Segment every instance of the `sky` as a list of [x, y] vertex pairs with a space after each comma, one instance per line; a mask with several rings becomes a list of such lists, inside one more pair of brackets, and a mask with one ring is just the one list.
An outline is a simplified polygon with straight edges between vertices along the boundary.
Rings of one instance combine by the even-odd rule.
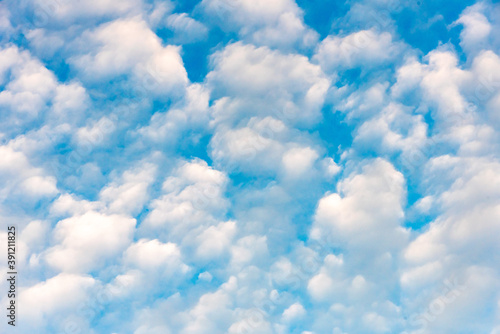
[[[76, 334], [335, 334], [380, 333], [424, 334], [447, 333], [500, 334], [500, 4], [488, 1], [398, 0], [185, 0], [5, 0], [0, 3], [0, 242], [3, 256], [0, 301], [5, 314], [0, 326], [1, 333]], [[7, 325], [7, 226], [16, 226], [17, 316], [16, 327]]]

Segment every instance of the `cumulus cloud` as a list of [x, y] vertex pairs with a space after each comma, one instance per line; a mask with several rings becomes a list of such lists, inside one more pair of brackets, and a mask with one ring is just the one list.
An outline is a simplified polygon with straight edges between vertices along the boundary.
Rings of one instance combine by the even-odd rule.
[[93, 1], [84, 5], [78, 1], [70, 1], [56, 2], [47, 4], [37, 0], [33, 1], [35, 8], [40, 16], [44, 14], [60, 20], [73, 20], [92, 17], [96, 17], [109, 15], [116, 16], [122, 15], [141, 6], [141, 2], [137, 0], [129, 0], [121, 2], [118, 6], [114, 5], [111, 1]]
[[[391, 164], [382, 160], [376, 160], [364, 167], [362, 174], [352, 176], [342, 181], [338, 186], [339, 193], [330, 194], [322, 198], [318, 205], [314, 226], [311, 233], [313, 238], [320, 239], [330, 235], [333, 240], [340, 245], [351, 245], [376, 251], [381, 246], [388, 251], [393, 247], [399, 248], [404, 243], [406, 233], [400, 225], [404, 215], [402, 207], [405, 201], [404, 177], [401, 173], [397, 172]], [[378, 237], [389, 238], [382, 242]], [[385, 233], [379, 233], [382, 229]]]
[[259, 45], [288, 49], [293, 47], [306, 48], [311, 46], [317, 41], [317, 33], [304, 24], [302, 11], [293, 0], [282, 0], [276, 1], [271, 4], [261, 0], [253, 1], [244, 0], [240, 1], [216, 0], [202, 0], [201, 6], [210, 17], [213, 24], [220, 26], [225, 30], [237, 32], [241, 38]]
[[[162, 187], [164, 194], [160, 197], [152, 202], [151, 211], [145, 221], [145, 225], [154, 229], [171, 227], [170, 236], [173, 237], [182, 238], [191, 227], [203, 222], [210, 222], [210, 215], [218, 216], [226, 210], [227, 203], [223, 196], [223, 192], [227, 182], [227, 178], [223, 173], [208, 166], [206, 162], [200, 160], [196, 160], [191, 162], [182, 162], [172, 175], [165, 180]], [[183, 222], [183, 224], [178, 224], [178, 222]]]
[[[267, 114], [275, 112], [283, 115], [283, 119], [296, 124], [300, 122], [310, 122], [318, 119], [319, 111], [323, 104], [330, 81], [323, 73], [319, 66], [310, 63], [306, 57], [299, 55], [288, 55], [262, 47], [258, 47], [236, 43], [227, 46], [224, 50], [213, 55], [212, 60], [214, 67], [213, 71], [208, 74], [208, 80], [214, 88], [216, 96], [235, 96], [238, 100], [234, 107], [238, 108], [238, 104], [247, 104], [249, 99], [258, 101], [263, 98], [264, 104], [252, 109], [250, 112], [254, 113], [258, 112]], [[222, 114], [216, 118], [228, 117]], [[226, 105], [224, 109], [234, 109]]]
[[[193, 84], [187, 87], [184, 100], [173, 106], [167, 111], [159, 111], [152, 115], [149, 124], [139, 129], [138, 132], [146, 141], [150, 141], [154, 143], [165, 143], [174, 147], [178, 143], [181, 136], [186, 130], [197, 130], [201, 132], [206, 127], [209, 120], [209, 92], [207, 88], [199, 84]], [[193, 142], [200, 138], [193, 135]]]
[[403, 51], [404, 45], [400, 42], [394, 42], [391, 33], [387, 32], [378, 32], [372, 29], [355, 32], [344, 37], [332, 35], [324, 39], [318, 47], [315, 58], [324, 70], [330, 72], [341, 71], [358, 67], [372, 67], [393, 61]]
[[186, 13], [179, 14], [173, 14], [168, 17], [166, 22], [167, 26], [173, 30], [175, 42], [184, 44], [188, 43], [192, 43], [200, 41], [206, 38], [208, 34], [208, 29], [201, 23], [197, 21], [192, 18]]
[[[57, 324], [54, 318], [58, 315], [76, 313], [81, 304], [88, 298], [91, 288], [95, 286], [96, 280], [89, 276], [82, 276], [74, 274], [61, 273], [60, 274], [22, 290], [19, 296], [19, 303], [24, 306], [21, 312], [23, 316], [31, 321], [20, 325], [22, 330], [28, 331], [47, 326], [47, 321], [56, 328], [63, 328], [62, 324]], [[45, 303], [44, 309], [39, 307], [40, 303]]]
[[174, 276], [175, 273], [180, 274], [187, 271], [188, 267], [182, 263], [180, 251], [176, 244], [170, 243], [163, 244], [157, 240], [148, 240], [142, 239], [130, 246], [124, 253], [124, 261], [126, 263], [146, 271], [158, 270], [159, 269], [163, 271], [170, 276]]
[[463, 25], [463, 29], [460, 34], [461, 41], [461, 45], [468, 53], [480, 50], [485, 47], [486, 47], [488, 38], [492, 30], [492, 26], [487, 18], [484, 14], [488, 7], [485, 3], [479, 3], [467, 8], [461, 15], [459, 19], [454, 23]]
[[211, 124], [215, 130], [211, 142], [211, 155], [219, 166], [228, 170], [238, 170], [248, 173], [280, 175], [288, 180], [300, 178], [306, 170], [315, 170], [315, 162], [321, 155], [308, 134], [299, 132], [296, 128], [311, 128], [322, 118], [321, 112], [330, 82], [318, 65], [313, 65], [307, 58], [299, 55], [287, 55], [263, 47], [257, 48], [253, 46], [237, 43], [228, 46], [222, 51], [215, 54], [212, 59], [214, 68], [208, 75], [209, 84], [218, 98], [211, 108]]
[[53, 233], [55, 241], [55, 245], [46, 251], [45, 258], [48, 264], [52, 267], [62, 272], [79, 273], [86, 273], [94, 269], [99, 268], [106, 264], [106, 260], [113, 259], [128, 246], [132, 239], [136, 221], [130, 217], [118, 215], [107, 215], [91, 211], [82, 215], [78, 215], [59, 221], [56, 226]]
[[13, 110], [6, 119], [13, 119], [4, 125], [16, 126], [23, 122], [24, 117], [32, 118], [45, 109], [48, 101], [53, 96], [57, 83], [54, 74], [47, 69], [37, 60], [32, 58], [28, 52], [19, 50], [15, 45], [1, 49], [0, 54], [2, 66], [0, 69], [0, 80], [5, 87], [0, 94], [0, 105], [2, 105], [4, 110]]
[[108, 204], [110, 212], [134, 215], [140, 212], [143, 206], [148, 199], [148, 188], [155, 179], [156, 169], [157, 167], [153, 164], [149, 163], [145, 163], [141, 167], [134, 170], [124, 172], [120, 181], [110, 184], [101, 190], [100, 195], [100, 200]]
[[56, 195], [58, 191], [55, 178], [49, 175], [41, 168], [34, 167], [29, 161], [26, 155], [21, 152], [16, 151], [8, 146], [0, 146], [0, 154], [2, 157], [0, 164], [0, 171], [3, 181], [3, 186], [1, 192], [4, 202], [10, 196], [20, 195], [29, 198], [52, 197]]
[[152, 32], [145, 21], [136, 17], [128, 19], [119, 19], [102, 25], [95, 29], [84, 34], [81, 41], [82, 45], [81, 55], [77, 55], [71, 58], [71, 62], [82, 74], [87, 80], [94, 81], [98, 79], [108, 79], [123, 75], [131, 75], [138, 86], [147, 90], [158, 96], [167, 92], [181, 92], [188, 81], [186, 71], [183, 65], [179, 47], [169, 45], [163, 46], [157, 35]]

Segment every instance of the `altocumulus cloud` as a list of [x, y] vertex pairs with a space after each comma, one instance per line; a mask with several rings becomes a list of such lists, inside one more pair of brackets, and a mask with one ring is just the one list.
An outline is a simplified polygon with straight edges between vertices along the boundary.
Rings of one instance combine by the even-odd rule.
[[[18, 317], [15, 329], [2, 320], [2, 333], [238, 334], [449, 333], [500, 334], [500, 110], [500, 6], [492, 1], [384, 1], [220, 0], [187, 1], [169, 0], [83, 1], [71, 0], [5, 0], [0, 3], [0, 249], [7, 249], [7, 225], [17, 225]], [[9, 303], [4, 292], [0, 297], [2, 308]], [[1, 290], [8, 291], [8, 281], [1, 279]]]

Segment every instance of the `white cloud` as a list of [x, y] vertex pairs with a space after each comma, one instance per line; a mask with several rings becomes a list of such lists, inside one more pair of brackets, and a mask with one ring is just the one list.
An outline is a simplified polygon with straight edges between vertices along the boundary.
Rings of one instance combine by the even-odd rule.
[[58, 86], [54, 97], [52, 109], [54, 116], [60, 121], [75, 122], [75, 120], [79, 120], [84, 113], [89, 104], [89, 97], [84, 87], [80, 83], [74, 82], [72, 83]]
[[405, 181], [403, 175], [395, 170], [391, 164], [381, 159], [377, 159], [365, 166], [361, 174], [353, 174], [339, 183], [338, 188], [338, 193], [328, 194], [320, 200], [315, 216], [315, 221], [310, 236], [315, 239], [324, 239], [330, 237], [337, 245], [349, 248], [354, 247], [373, 251], [396, 250], [404, 244], [407, 234], [400, 225], [404, 216], [402, 205], [405, 201], [406, 192], [404, 187]]
[[10, 196], [22, 196], [26, 199], [32, 198], [34, 199], [46, 197], [54, 197], [58, 192], [55, 178], [46, 174], [43, 169], [32, 166], [25, 154], [14, 150], [8, 146], [0, 146], [0, 155], [2, 158], [0, 161], [0, 176], [3, 181], [3, 186], [0, 192], [0, 197], [4, 200]]
[[306, 57], [299, 55], [286, 55], [269, 49], [265, 47], [256, 48], [255, 46], [236, 43], [225, 47], [223, 51], [215, 53], [211, 58], [215, 68], [207, 76], [210, 85], [213, 89], [216, 97], [233, 96], [237, 97], [238, 114], [233, 110], [224, 108], [235, 115], [215, 114], [216, 120], [232, 119], [236, 116], [251, 115], [255, 114], [268, 116], [274, 112], [281, 121], [288, 123], [306, 125], [318, 120], [330, 82], [323, 73], [319, 66], [311, 64]]
[[379, 82], [366, 89], [356, 89], [346, 98], [340, 101], [338, 109], [347, 113], [348, 120], [352, 121], [365, 118], [376, 114], [386, 101], [387, 100], [386, 91], [389, 85], [388, 81], [381, 83]]
[[42, 28], [38, 28], [30, 30], [26, 33], [26, 37], [29, 41], [32, 52], [37, 56], [43, 59], [49, 59], [55, 55], [59, 51], [64, 48], [67, 36], [65, 36], [68, 32], [61, 33], [55, 32]]
[[389, 32], [383, 32], [379, 33], [374, 30], [362, 30], [343, 37], [335, 36], [331, 35], [324, 39], [319, 46], [314, 57], [326, 72], [334, 72], [359, 67], [371, 67], [393, 61], [403, 50], [403, 44], [393, 41], [392, 36]]
[[89, 211], [99, 211], [104, 210], [104, 204], [99, 202], [94, 202], [86, 200], [81, 200], [70, 194], [61, 194], [51, 205], [50, 212], [55, 215], [82, 215]]
[[285, 322], [290, 322], [299, 320], [306, 315], [306, 311], [303, 306], [299, 303], [294, 303], [284, 311], [282, 317]]
[[238, 288], [238, 281], [236, 277], [232, 276], [214, 292], [205, 293], [200, 297], [195, 305], [188, 311], [182, 314], [185, 324], [183, 329], [178, 333], [187, 334], [200, 334], [207, 331], [217, 334], [227, 332], [223, 329], [229, 328], [233, 313], [232, 309], [234, 304], [234, 295]]
[[456, 24], [462, 24], [464, 27], [460, 34], [461, 46], [469, 53], [477, 52], [487, 46], [487, 40], [492, 30], [492, 26], [487, 17], [482, 13], [489, 9], [485, 3], [478, 3], [469, 7], [463, 12], [461, 14], [458, 20], [453, 23]]
[[337, 164], [332, 158], [326, 158], [321, 161], [324, 172], [327, 178], [330, 178], [336, 175], [341, 171], [342, 167]]
[[[447, 281], [458, 279], [464, 290], [459, 289], [461, 296], [451, 303], [446, 303], [443, 313], [434, 321], [426, 322], [426, 329], [421, 333], [429, 333], [440, 328], [467, 328], [472, 331], [481, 331], [468, 321], [464, 315], [474, 311], [477, 317], [485, 316], [485, 308], [498, 309], [495, 301], [487, 296], [498, 298], [496, 286], [500, 283], [497, 278], [493, 278], [490, 271], [495, 267], [498, 260], [493, 254], [497, 254], [497, 243], [493, 237], [499, 233], [497, 223], [500, 212], [497, 202], [499, 197], [498, 186], [500, 171], [498, 163], [484, 158], [440, 158], [431, 159], [426, 169], [426, 175], [440, 175], [444, 172], [449, 175], [444, 178], [445, 186], [441, 188], [435, 188], [435, 196], [440, 213], [427, 230], [417, 237], [404, 252], [404, 262], [406, 267], [401, 277], [405, 295], [409, 296], [405, 306], [409, 309], [423, 309], [426, 298], [432, 298], [439, 286], [448, 285]], [[479, 275], [486, 281], [481, 289], [477, 289]], [[461, 321], [456, 321], [457, 314], [462, 314]], [[490, 326], [485, 323], [483, 328]], [[418, 315], [424, 311], [417, 311]]]
[[0, 94], [0, 105], [14, 112], [10, 116], [19, 120], [7, 122], [13, 125], [18, 125], [26, 117], [33, 118], [46, 107], [46, 103], [53, 97], [55, 88], [57, 87], [57, 81], [53, 73], [46, 68], [37, 60], [32, 58], [30, 54], [26, 51], [20, 51], [16, 46], [11, 46], [0, 50], [0, 57], [2, 65], [0, 68], [0, 82], [6, 85]]
[[143, 162], [141, 166], [124, 172], [120, 180], [111, 183], [102, 189], [99, 196], [101, 201], [108, 204], [108, 208], [109, 212], [113, 213], [128, 214], [135, 215], [139, 213], [149, 198], [148, 190], [151, 184], [155, 179], [157, 166], [151, 163]]
[[[254, 170], [258, 173], [273, 171], [279, 167], [279, 162], [273, 158], [281, 156], [285, 150], [284, 144], [272, 137], [282, 137], [281, 133], [286, 129], [281, 122], [271, 118], [267, 118], [263, 120], [255, 119], [250, 120], [248, 127], [237, 129], [229, 129], [216, 133], [211, 142], [212, 151], [211, 153], [214, 159], [220, 164], [227, 166], [238, 166], [238, 169], [246, 172]], [[276, 129], [276, 132], [268, 131], [270, 129]]]
[[[186, 129], [202, 129], [207, 127], [209, 119], [209, 90], [204, 85], [198, 84], [192, 84], [187, 87], [185, 97], [183, 101], [175, 105], [166, 112], [157, 112], [152, 116], [148, 125], [139, 129], [138, 133], [146, 139], [163, 145], [167, 144], [173, 147], [177, 144], [180, 137]], [[190, 135], [190, 139], [196, 141], [195, 135]]]
[[500, 128], [500, 116], [497, 111], [500, 100], [500, 57], [495, 53], [489, 50], [479, 53], [473, 60], [471, 70], [473, 76], [467, 84], [466, 92], [472, 95], [471, 96], [470, 100], [478, 106], [484, 106], [487, 112], [485, 115], [478, 113], [479, 117], [484, 117], [485, 123], [494, 125], [496, 129]]
[[410, 110], [402, 105], [391, 103], [386, 106], [375, 116], [362, 123], [356, 132], [354, 143], [364, 148], [369, 148], [382, 153], [387, 152], [401, 151], [403, 154], [403, 159], [409, 160], [414, 153], [423, 151], [427, 140], [427, 125], [424, 121], [422, 115], [413, 115]]
[[63, 272], [84, 273], [88, 272], [94, 269], [100, 268], [109, 260], [114, 258], [131, 243], [136, 221], [130, 217], [117, 215], [107, 215], [91, 211], [82, 215], [78, 215], [59, 221], [56, 226], [53, 233], [56, 243], [56, 245], [48, 249], [45, 254], [45, 258], [48, 264], [52, 267]]
[[317, 152], [312, 149], [308, 147], [300, 148], [292, 148], [285, 152], [283, 156], [282, 161], [286, 176], [293, 178], [302, 177], [313, 169], [313, 165], [319, 156]]
[[180, 249], [173, 243], [162, 243], [157, 240], [150, 240], [142, 239], [131, 245], [124, 253], [124, 260], [126, 264], [129, 264], [148, 272], [153, 271], [161, 271], [165, 273], [169, 276], [179, 275], [185, 273], [189, 268], [182, 262]]
[[181, 238], [185, 237], [189, 230], [200, 225], [211, 224], [216, 221], [211, 215], [216, 217], [225, 212], [227, 204], [223, 196], [223, 192], [228, 181], [226, 176], [222, 173], [208, 166], [206, 162], [201, 160], [195, 160], [191, 162], [182, 162], [178, 168], [174, 171], [172, 176], [168, 177], [163, 184], [163, 195], [151, 203], [151, 211], [144, 222], [145, 226], [150, 229], [168, 229], [170, 237], [176, 238]]
[[[21, 290], [19, 297], [19, 305], [24, 305], [19, 310], [19, 316], [31, 320], [24, 324], [20, 324], [22, 327], [43, 328], [46, 321], [52, 321], [56, 315], [67, 314], [71, 312], [77, 313], [79, 307], [89, 296], [90, 289], [97, 283], [93, 277], [62, 273], [47, 280]], [[39, 307], [42, 303], [44, 307]]]
[[231, 256], [232, 254], [230, 269], [234, 271], [238, 272], [239, 268], [251, 264], [256, 264], [264, 262], [268, 259], [268, 254], [267, 237], [265, 236], [248, 235], [238, 240], [234, 245], [231, 250]]
[[335, 282], [328, 275], [324, 273], [319, 274], [314, 276], [308, 283], [308, 291], [312, 297], [316, 300], [322, 301], [330, 299], [334, 291], [335, 287]]
[[201, 234], [196, 237], [197, 255], [202, 258], [213, 258], [211, 259], [219, 258], [228, 250], [232, 242], [232, 240], [236, 232], [236, 223], [232, 220], [227, 222], [218, 224], [217, 226], [211, 226], [204, 230]]
[[14, 29], [11, 23], [11, 14], [7, 7], [3, 5], [3, 2], [0, 6], [0, 32], [2, 33], [2, 37], [5, 38], [10, 37], [14, 31]]
[[204, 39], [208, 37], [208, 29], [201, 23], [197, 21], [192, 18], [186, 13], [182, 13], [178, 14], [173, 14], [168, 17], [166, 21], [166, 25], [173, 30], [174, 35], [173, 40], [175, 42], [184, 44], [197, 42]]
[[81, 147], [86, 147], [83, 149], [87, 149], [91, 150], [95, 147], [100, 146], [104, 144], [108, 141], [110, 136], [116, 128], [115, 124], [112, 120], [105, 116], [97, 121], [93, 122], [87, 126], [79, 128], [74, 135], [75, 140], [77, 144]]
[[237, 224], [233, 221], [225, 221], [224, 217], [228, 204], [224, 194], [228, 180], [226, 175], [208, 166], [204, 160], [194, 160], [190, 162], [181, 161], [170, 176], [164, 181], [161, 196], [151, 202], [149, 212], [139, 230], [141, 236], [153, 237], [178, 243], [182, 250], [193, 262], [200, 263], [216, 262], [228, 260], [232, 241], [237, 232]]
[[498, 79], [492, 73], [490, 69], [487, 75], [484, 65], [489, 64], [489, 68], [498, 65], [497, 57], [490, 52], [482, 52], [474, 60], [470, 70], [464, 69], [458, 64], [457, 55], [451, 51], [439, 50], [431, 51], [426, 57], [428, 64], [421, 64], [413, 59], [398, 70], [398, 81], [391, 89], [394, 96], [399, 97], [408, 97], [413, 94], [412, 99], [420, 99], [418, 108], [424, 113], [429, 112], [434, 121], [432, 142], [444, 142], [450, 145], [459, 146], [462, 153], [477, 155], [491, 150], [496, 136], [490, 122], [496, 120], [492, 114], [482, 114], [477, 112], [477, 108], [483, 105], [494, 96], [499, 86]]
[[80, 1], [76, 0], [52, 1], [48, 2], [41, 0], [31, 0], [33, 8], [36, 22], [41, 25], [48, 25], [53, 24], [54, 19], [58, 24], [69, 25], [76, 21], [95, 18], [124, 16], [131, 13], [136, 13], [142, 8], [142, 1], [138, 0], [124, 0], [117, 4], [110, 0], [91, 0], [84, 3]]
[[82, 55], [73, 56], [70, 61], [86, 79], [92, 82], [101, 79], [108, 79], [123, 75], [131, 75], [136, 85], [158, 97], [164, 96], [166, 92], [176, 95], [182, 93], [188, 82], [187, 74], [181, 57], [179, 47], [169, 45], [163, 46], [158, 36], [151, 31], [146, 22], [138, 18], [120, 19], [100, 26], [95, 30], [84, 33], [81, 41]]
[[313, 45], [317, 40], [318, 33], [304, 25], [303, 14], [301, 10], [293, 0], [278, 0], [270, 3], [263, 0], [257, 0], [253, 1], [247, 0], [236, 1], [222, 0], [202, 0], [201, 5], [205, 11], [209, 16], [210, 21], [226, 30], [238, 32], [241, 39], [259, 45], [263, 45], [285, 49], [289, 49], [294, 47], [303, 48], [307, 48]]

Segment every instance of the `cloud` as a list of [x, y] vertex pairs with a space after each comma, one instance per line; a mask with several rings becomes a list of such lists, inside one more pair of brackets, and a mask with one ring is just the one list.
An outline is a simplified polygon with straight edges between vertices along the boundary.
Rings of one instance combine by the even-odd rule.
[[[288, 179], [296, 179], [302, 174], [296, 167], [294, 172], [291, 166], [294, 149], [305, 153], [303, 171], [312, 166], [322, 153], [317, 151], [316, 144], [307, 133], [301, 133], [294, 128], [311, 128], [322, 118], [321, 112], [330, 82], [317, 65], [312, 65], [306, 57], [298, 55], [286, 55], [276, 51], [272, 51], [265, 47], [257, 48], [253, 46], [237, 43], [228, 46], [222, 51], [216, 53], [212, 59], [214, 69], [208, 74], [209, 85], [216, 100], [211, 109], [211, 124], [214, 128], [214, 134], [210, 143], [211, 154], [217, 165], [230, 170], [238, 170], [245, 173], [268, 174], [279, 174]], [[279, 161], [273, 157], [280, 157]]]
[[155, 179], [155, 176], [157, 167], [153, 164], [145, 162], [141, 167], [130, 171], [125, 171], [121, 178], [122, 180], [108, 185], [100, 191], [100, 200], [108, 204], [109, 212], [116, 213], [136, 215], [141, 211], [143, 206], [148, 201], [148, 188]]
[[[188, 130], [196, 130], [201, 131], [208, 127], [209, 115], [209, 91], [205, 86], [198, 84], [193, 84], [187, 87], [185, 96], [183, 101], [173, 106], [167, 112], [159, 111], [152, 115], [148, 125], [138, 129], [138, 133], [147, 141], [169, 145], [172, 147], [179, 143], [183, 133]], [[193, 141], [197, 140], [197, 137], [193, 136]]]
[[144, 21], [138, 18], [120, 19], [101, 25], [97, 29], [89, 31], [82, 36], [82, 54], [73, 56], [70, 61], [81, 73], [83, 77], [92, 82], [99, 79], [110, 79], [122, 75], [130, 75], [137, 85], [157, 96], [163, 95], [167, 92], [179, 94], [188, 82], [186, 71], [179, 53], [179, 47], [169, 45], [163, 46], [158, 36], [153, 33]]
[[299, 303], [294, 303], [288, 308], [283, 312], [283, 320], [286, 322], [290, 322], [300, 320], [306, 313], [306, 311], [303, 306]]
[[81, 21], [98, 18], [113, 17], [123, 16], [135, 12], [137, 13], [141, 8], [142, 4], [141, 0], [126, 0], [117, 5], [108, 0], [102, 1], [91, 1], [84, 4], [78, 1], [73, 0], [65, 1], [58, 1], [44, 2], [40, 0], [30, 0], [29, 4], [33, 12], [33, 16], [35, 24], [44, 26], [53, 24], [68, 25]]
[[306, 147], [304, 148], [293, 148], [289, 150], [283, 155], [282, 162], [287, 176], [292, 178], [296, 178], [304, 175], [304, 174], [312, 169], [314, 163], [318, 157], [318, 153], [310, 148]]
[[235, 2], [224, 0], [202, 0], [201, 6], [205, 12], [209, 15], [209, 19], [216, 25], [221, 27], [225, 30], [237, 32], [241, 39], [251, 42], [257, 45], [264, 45], [277, 48], [288, 49], [294, 47], [307, 48], [313, 45], [317, 39], [317, 34], [314, 30], [310, 29], [304, 24], [302, 11], [293, 0], [282, 0], [276, 1], [271, 4], [261, 0], [254, 1], [244, 0]]
[[136, 221], [130, 217], [118, 215], [107, 215], [96, 212], [90, 211], [80, 215], [76, 215], [58, 222], [53, 233], [56, 244], [45, 252], [45, 259], [49, 265], [59, 271], [73, 273], [86, 273], [90, 271], [101, 267], [106, 264], [106, 261], [113, 259], [131, 243]]
[[366, 67], [368, 68], [394, 61], [404, 49], [404, 45], [399, 42], [394, 42], [391, 33], [387, 32], [379, 32], [373, 30], [364, 30], [347, 35], [343, 37], [331, 35], [325, 38], [318, 47], [317, 51], [314, 57], [316, 61], [320, 64], [323, 70], [330, 73], [360, 67]]
[[487, 9], [486, 3], [479, 3], [467, 8], [460, 16], [460, 18], [453, 24], [462, 24], [464, 27], [460, 34], [461, 45], [466, 51], [470, 53], [483, 48], [487, 45], [487, 40], [492, 30], [492, 26], [487, 17], [483, 14]]
[[[317, 65], [311, 64], [306, 57], [299, 55], [288, 55], [273, 51], [265, 47], [258, 47], [236, 43], [226, 46], [223, 51], [215, 53], [212, 57], [213, 71], [208, 74], [209, 83], [213, 88], [217, 97], [230, 96], [236, 96], [239, 104], [246, 104], [251, 101], [258, 101], [263, 99], [266, 105], [257, 105], [263, 109], [253, 108], [250, 112], [254, 113], [258, 112], [268, 114], [274, 110], [283, 115], [283, 119], [294, 124], [301, 122], [310, 123], [318, 119], [320, 110], [323, 104], [330, 82]], [[220, 117], [225, 117], [224, 113]]]
[[3, 187], [0, 193], [4, 201], [10, 196], [24, 196], [28, 198], [34, 198], [51, 197], [55, 196], [58, 192], [55, 178], [47, 174], [43, 169], [32, 166], [25, 154], [14, 150], [8, 146], [0, 146], [0, 153], [2, 160], [0, 163], [0, 174], [3, 180]]
[[23, 118], [32, 119], [45, 108], [48, 101], [53, 96], [57, 83], [55, 76], [48, 70], [37, 60], [32, 58], [28, 51], [21, 51], [15, 46], [1, 49], [0, 54], [2, 61], [2, 66], [0, 69], [0, 81], [5, 87], [0, 94], [0, 105], [7, 110], [12, 110], [5, 125], [16, 126], [23, 123]]
[[[402, 174], [396, 171], [392, 165], [384, 160], [378, 159], [366, 165], [363, 169], [363, 173], [357, 175], [353, 174], [338, 185], [338, 193], [328, 194], [320, 200], [315, 217], [315, 223], [311, 232], [312, 238], [319, 239], [331, 237], [334, 242], [340, 246], [349, 247], [359, 247], [373, 251], [380, 251], [379, 247], [385, 250], [401, 247], [406, 238], [406, 233], [400, 225], [404, 215], [402, 207], [405, 201], [404, 178]], [[384, 242], [378, 238], [387, 238]]]
[[180, 251], [176, 244], [170, 243], [163, 244], [157, 240], [150, 240], [142, 239], [129, 247], [124, 254], [124, 261], [129, 264], [146, 271], [158, 270], [161, 268], [167, 275], [172, 276], [176, 273], [181, 273], [187, 271], [188, 267], [182, 263]]
[[208, 29], [201, 23], [193, 19], [186, 13], [182, 13], [180, 14], [173, 14], [168, 17], [166, 22], [167, 26], [173, 30], [174, 36], [173, 40], [182, 44], [198, 42], [208, 37]]
[[[191, 162], [181, 162], [172, 176], [168, 177], [164, 182], [162, 188], [164, 194], [151, 203], [151, 210], [144, 223], [146, 227], [153, 229], [161, 228], [164, 229], [170, 227], [169, 236], [177, 238], [183, 238], [190, 228], [194, 227], [201, 223], [207, 223], [214, 222], [212, 215], [217, 216], [226, 211], [227, 203], [223, 196], [223, 192], [227, 183], [227, 178], [223, 173], [208, 166], [206, 162], [201, 160], [195, 160]], [[180, 220], [184, 224], [177, 224]]]
[[[83, 276], [72, 274], [63, 273], [29, 287], [22, 290], [19, 296], [19, 305], [23, 305], [22, 310], [20, 307], [21, 316], [31, 320], [20, 325], [22, 329], [26, 330], [44, 327], [47, 322], [51, 322], [53, 326], [61, 328], [61, 324], [54, 323], [54, 317], [58, 315], [67, 314], [73, 312], [77, 313], [78, 306], [88, 298], [91, 288], [96, 285], [96, 280], [89, 276]], [[41, 308], [38, 306], [43, 302], [45, 306]]]

